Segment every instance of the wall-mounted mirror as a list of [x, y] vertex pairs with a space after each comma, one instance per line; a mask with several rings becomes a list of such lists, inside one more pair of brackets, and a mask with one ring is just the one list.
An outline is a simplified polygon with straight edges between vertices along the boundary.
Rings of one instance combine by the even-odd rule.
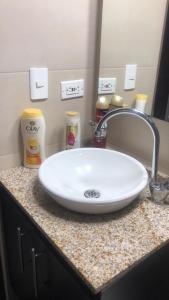
[[[135, 94], [142, 93], [148, 95], [148, 100], [146, 104], [145, 112], [161, 119], [167, 119], [167, 106], [169, 90], [168, 86], [169, 78], [168, 80], [167, 62], [169, 70], [169, 58], [165, 54], [169, 48], [169, 32], [169, 21], [167, 17], [168, 4], [168, 0], [144, 0], [140, 1], [132, 0], [103, 0], [102, 21], [100, 59], [100, 63], [99, 78], [115, 78], [112, 83], [115, 93], [121, 96], [129, 107], [135, 107]], [[111, 100], [113, 93], [106, 94], [104, 90], [98, 93], [105, 95]], [[165, 79], [165, 102], [164, 99], [164, 81]], [[105, 85], [100, 82], [102, 87]], [[136, 77], [135, 74], [135, 66], [136, 68]], [[128, 85], [126, 84], [129, 78]], [[110, 84], [107, 81], [107, 86]], [[134, 83], [134, 76], [136, 78]], [[169, 112], [169, 104], [168, 109]]]

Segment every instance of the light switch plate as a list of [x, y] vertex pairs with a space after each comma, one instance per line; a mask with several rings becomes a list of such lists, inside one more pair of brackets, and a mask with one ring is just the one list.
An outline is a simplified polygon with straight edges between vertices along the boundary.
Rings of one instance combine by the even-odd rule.
[[30, 95], [32, 100], [48, 99], [48, 68], [42, 67], [44, 68], [30, 68], [29, 72], [30, 76]]
[[127, 66], [126, 64], [125, 77], [124, 89], [126, 90], [130, 90], [135, 89], [136, 76], [137, 68], [137, 64], [129, 64]]
[[115, 93], [116, 89], [116, 87], [117, 79], [115, 78], [99, 78], [98, 94], [100, 95], [103, 94], [111, 94]]
[[82, 79], [78, 80], [66, 81], [62, 81], [61, 84], [61, 99], [63, 100], [67, 99], [83, 97], [84, 95], [84, 80]]

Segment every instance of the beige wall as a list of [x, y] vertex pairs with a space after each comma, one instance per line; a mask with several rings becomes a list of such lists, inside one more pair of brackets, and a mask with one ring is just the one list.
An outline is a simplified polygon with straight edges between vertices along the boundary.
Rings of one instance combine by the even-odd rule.
[[[48, 153], [52, 153], [61, 148], [63, 137], [64, 115], [66, 110], [77, 110], [81, 112], [82, 126], [82, 139], [89, 137], [89, 130], [87, 124], [91, 117], [93, 98], [93, 88], [96, 32], [97, 0], [73, 0], [69, 1], [65, 0], [60, 1], [52, 0], [48, 1], [42, 0], [16, 1], [18, 0], [1, 0], [0, 5], [0, 42], [1, 46], [0, 55], [0, 105], [1, 109], [0, 126], [0, 168], [6, 168], [20, 164], [22, 150], [20, 132], [20, 115], [22, 110], [26, 107], [37, 107], [42, 109], [45, 115], [47, 126], [47, 147]], [[32, 66], [45, 66], [49, 68], [49, 99], [45, 101], [35, 102], [30, 102], [29, 87], [29, 79], [28, 68]], [[60, 96], [60, 80], [80, 79], [85, 78], [85, 97], [74, 100], [61, 101]]]
[[[152, 158], [153, 140], [151, 132], [149, 128], [140, 120], [133, 117], [127, 118], [129, 117], [120, 117], [111, 121], [109, 133], [109, 144], [114, 148], [118, 149], [123, 152], [127, 153], [140, 160], [150, 166], [151, 164]], [[160, 141], [161, 139], [160, 145], [159, 166], [159, 170], [169, 175], [169, 123], [155, 119], [155, 122], [159, 130], [160, 134]]]
[[[163, 25], [167, 0], [144, 0], [140, 1], [130, 0], [103, 0], [103, 12], [101, 44], [100, 67], [100, 75], [104, 77], [108, 76], [117, 77], [117, 93], [123, 96], [128, 103], [132, 105], [135, 93], [139, 92], [143, 92], [149, 95], [149, 103], [147, 107], [147, 112], [151, 113], [152, 102], [158, 62]], [[109, 144], [140, 159], [146, 163], [151, 164], [152, 145], [152, 139], [151, 132], [143, 122], [135, 118], [121, 117], [110, 121], [109, 128]], [[160, 133], [161, 141], [159, 166], [162, 171], [169, 173], [169, 124], [163, 121], [155, 120]], [[136, 89], [132, 91], [123, 91], [124, 81], [124, 66], [129, 63], [137, 63], [138, 67]]]
[[[81, 111], [83, 139], [89, 136], [87, 121], [92, 117], [95, 44], [97, 26], [96, 21], [99, 0], [72, 0], [52, 1], [36, 0], [36, 7], [33, 0], [26, 1], [8, 0], [1, 0], [0, 5], [0, 42], [1, 46], [0, 57], [0, 103], [1, 107], [0, 128], [0, 168], [7, 168], [21, 163], [21, 157], [20, 114], [24, 107], [32, 106], [43, 108], [47, 124], [47, 147], [48, 153], [52, 153], [61, 148], [63, 135], [64, 115], [66, 110], [73, 109]], [[110, 137], [109, 141], [112, 145], [143, 159], [150, 162], [151, 158], [151, 136], [148, 130], [138, 119], [113, 119], [113, 126], [109, 132]], [[154, 64], [151, 55], [144, 55], [144, 63], [137, 60], [139, 67], [138, 77], [140, 89], [152, 95], [156, 68], [155, 59], [158, 55], [158, 45], [164, 13], [165, 1], [144, 1], [139, 2], [151, 7], [151, 13], [155, 14], [152, 19], [150, 13], [138, 10], [140, 17], [140, 27], [146, 15], [146, 23], [149, 19], [150, 28], [159, 34], [153, 34], [150, 40], [156, 48], [153, 53]], [[118, 82], [117, 91], [123, 93], [123, 70], [125, 63], [133, 63], [137, 61], [126, 59], [119, 65], [117, 57], [119, 52], [121, 56], [126, 53], [126, 38], [121, 40], [121, 48], [117, 47], [119, 32], [112, 31], [114, 35], [107, 40], [105, 50], [110, 52], [111, 44], [116, 51], [116, 57], [111, 54], [112, 64], [107, 60], [105, 64], [101, 61], [103, 75], [117, 76]], [[30, 102], [28, 71], [29, 66], [47, 66], [49, 70], [49, 100], [35, 103]], [[60, 102], [60, 80], [76, 79], [85, 78], [85, 97], [77, 100]], [[160, 131], [161, 139], [160, 166], [164, 169], [169, 169], [169, 134], [169, 124], [161, 121], [156, 121]], [[144, 52], [143, 48], [136, 47], [144, 44], [133, 43], [133, 36], [130, 36], [130, 50], [128, 54], [133, 53], [133, 49], [137, 48], [139, 58], [139, 51]], [[110, 2], [117, 2], [110, 13], [114, 12], [112, 19], [117, 21], [119, 17], [115, 12], [115, 8], [120, 9], [120, 0], [110, 0]], [[132, 99], [132, 92], [127, 92], [126, 99]], [[132, 7], [132, 17], [138, 19]], [[142, 39], [147, 32], [147, 28], [142, 33]], [[122, 18], [120, 19], [122, 26], [126, 21]], [[154, 3], [159, 6], [157, 12]], [[123, 1], [123, 5], [127, 4], [128, 0]], [[108, 60], [108, 53], [104, 57]], [[149, 78], [153, 79], [149, 84]], [[108, 0], [104, 0], [105, 5]], [[128, 6], [126, 8], [129, 14]]]

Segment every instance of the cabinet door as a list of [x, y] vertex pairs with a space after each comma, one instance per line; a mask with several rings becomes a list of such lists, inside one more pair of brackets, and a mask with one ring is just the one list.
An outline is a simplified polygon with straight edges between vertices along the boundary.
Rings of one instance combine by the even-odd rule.
[[82, 288], [78, 280], [74, 278], [73, 273], [66, 268], [67, 264], [60, 261], [60, 254], [57, 254], [53, 248], [49, 247], [49, 242], [35, 226], [31, 222], [27, 216], [26, 217], [10, 196], [3, 193], [2, 201], [3, 219], [7, 255], [8, 269], [11, 285], [18, 298], [22, 300], [32, 300], [36, 299], [43, 300], [65, 300], [69, 299], [78, 300], [84, 300], [95, 299], [95, 297], [88, 296], [87, 289]]
[[34, 246], [35, 246], [33, 255], [36, 255], [35, 262], [35, 269], [34, 273], [35, 281], [35, 290], [37, 294], [37, 298], [41, 300], [57, 300], [55, 299], [64, 300], [71, 300], [69, 299], [78, 300], [87, 300], [94, 299], [94, 296], [91, 298], [87, 292], [79, 283], [69, 270], [66, 268], [66, 264], [61, 263], [57, 254], [50, 250], [46, 243], [38, 236], [36, 232], [34, 232]]
[[93, 297], [89, 296], [84, 289], [80, 286], [78, 282], [72, 274], [70, 274], [68, 270], [51, 254], [53, 253], [49, 253], [49, 260], [48, 262], [50, 270], [49, 271], [49, 281], [51, 288], [54, 292], [55, 295], [56, 293], [56, 289], [60, 300], [70, 300], [68, 299], [85, 300], [94, 299], [94, 295]]
[[5, 294], [4, 283], [2, 270], [1, 257], [0, 255], [0, 298], [1, 300], [5, 300]]
[[10, 199], [10, 198], [3, 195], [2, 201], [3, 221], [5, 238], [5, 242], [8, 267], [8, 271], [9, 275], [10, 283], [13, 289], [17, 296], [24, 300], [34, 299], [34, 287], [32, 277], [32, 272], [31, 249], [33, 247], [32, 230], [33, 230], [29, 223], [27, 223], [19, 210]]

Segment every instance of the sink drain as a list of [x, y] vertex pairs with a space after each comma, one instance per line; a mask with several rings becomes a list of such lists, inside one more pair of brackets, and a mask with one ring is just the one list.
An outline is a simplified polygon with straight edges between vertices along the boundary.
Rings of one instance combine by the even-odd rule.
[[99, 191], [95, 190], [87, 190], [84, 192], [84, 196], [87, 198], [99, 198], [101, 195]]

